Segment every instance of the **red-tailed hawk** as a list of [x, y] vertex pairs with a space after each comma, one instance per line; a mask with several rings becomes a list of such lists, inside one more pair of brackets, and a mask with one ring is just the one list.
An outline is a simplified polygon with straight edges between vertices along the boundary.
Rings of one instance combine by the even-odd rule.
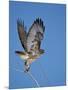
[[25, 62], [24, 66], [25, 64], [25, 71], [29, 71], [30, 65], [33, 61], [35, 61], [38, 57], [44, 53], [44, 50], [40, 49], [41, 41], [43, 38], [44, 33], [45, 29], [45, 27], [42, 20], [38, 18], [33, 22], [32, 26], [29, 28], [28, 34], [26, 31], [24, 24], [24, 21], [23, 24], [21, 20], [17, 20], [17, 27], [20, 40], [22, 45], [24, 49], [24, 51], [16, 51], [16, 52]]

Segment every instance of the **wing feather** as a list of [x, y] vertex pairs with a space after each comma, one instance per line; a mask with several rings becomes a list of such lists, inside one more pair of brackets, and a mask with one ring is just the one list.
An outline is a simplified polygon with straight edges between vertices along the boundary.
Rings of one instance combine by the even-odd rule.
[[43, 24], [43, 21], [42, 20], [38, 18], [39, 19], [36, 19], [30, 28], [27, 36], [27, 48], [29, 53], [31, 50], [39, 51], [40, 47], [41, 41], [43, 38], [43, 36], [45, 28]]
[[17, 23], [18, 32], [21, 43], [25, 51], [27, 51], [27, 34], [25, 30], [24, 23], [23, 21], [23, 24], [21, 20], [18, 20]]

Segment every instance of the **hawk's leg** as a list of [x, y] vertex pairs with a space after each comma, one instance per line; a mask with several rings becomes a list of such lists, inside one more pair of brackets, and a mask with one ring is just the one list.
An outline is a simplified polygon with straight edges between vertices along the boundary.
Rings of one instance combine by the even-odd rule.
[[30, 66], [27, 60], [26, 60], [24, 64], [25, 65], [25, 69], [24, 72], [28, 72], [30, 68]]

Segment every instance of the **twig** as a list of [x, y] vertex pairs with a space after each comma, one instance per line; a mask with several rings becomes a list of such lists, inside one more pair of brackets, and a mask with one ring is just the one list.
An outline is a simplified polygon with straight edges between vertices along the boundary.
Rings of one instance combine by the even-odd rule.
[[[29, 72], [26, 72], [36, 84], [38, 88], [39, 87], [40, 87], [39, 83], [38, 82], [32, 74], [28, 71]], [[15, 70], [21, 72], [25, 72], [16, 68], [14, 68]]]
[[45, 71], [44, 70], [44, 69], [41, 63], [39, 61], [38, 65], [42, 68], [40, 68], [43, 74], [47, 81], [49, 81]]
[[21, 72], [25, 72], [16, 68], [14, 68], [15, 70]]
[[30, 72], [29, 71], [27, 72], [32, 79], [36, 84], [39, 88], [40, 86], [38, 82]]

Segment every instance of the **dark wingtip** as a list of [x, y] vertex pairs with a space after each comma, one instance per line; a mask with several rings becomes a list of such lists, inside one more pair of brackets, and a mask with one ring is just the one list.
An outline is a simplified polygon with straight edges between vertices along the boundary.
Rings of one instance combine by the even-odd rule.
[[45, 26], [43, 26], [43, 33], [45, 30]]
[[22, 23], [22, 20], [18, 18], [17, 21], [17, 25], [20, 26], [24, 26], [24, 20]]
[[23, 52], [17, 51], [14, 52], [17, 54], [21, 54]]
[[37, 18], [36, 21], [37, 23], [41, 25], [43, 21], [42, 20], [41, 18]]
[[17, 51], [14, 52], [17, 53]]
[[45, 27], [42, 19], [40, 18], [36, 18], [36, 21], [35, 19], [34, 23], [38, 23], [43, 29], [43, 31], [45, 31]]
[[22, 20], [18, 18], [17, 21], [18, 26], [19, 25], [22, 24]]

